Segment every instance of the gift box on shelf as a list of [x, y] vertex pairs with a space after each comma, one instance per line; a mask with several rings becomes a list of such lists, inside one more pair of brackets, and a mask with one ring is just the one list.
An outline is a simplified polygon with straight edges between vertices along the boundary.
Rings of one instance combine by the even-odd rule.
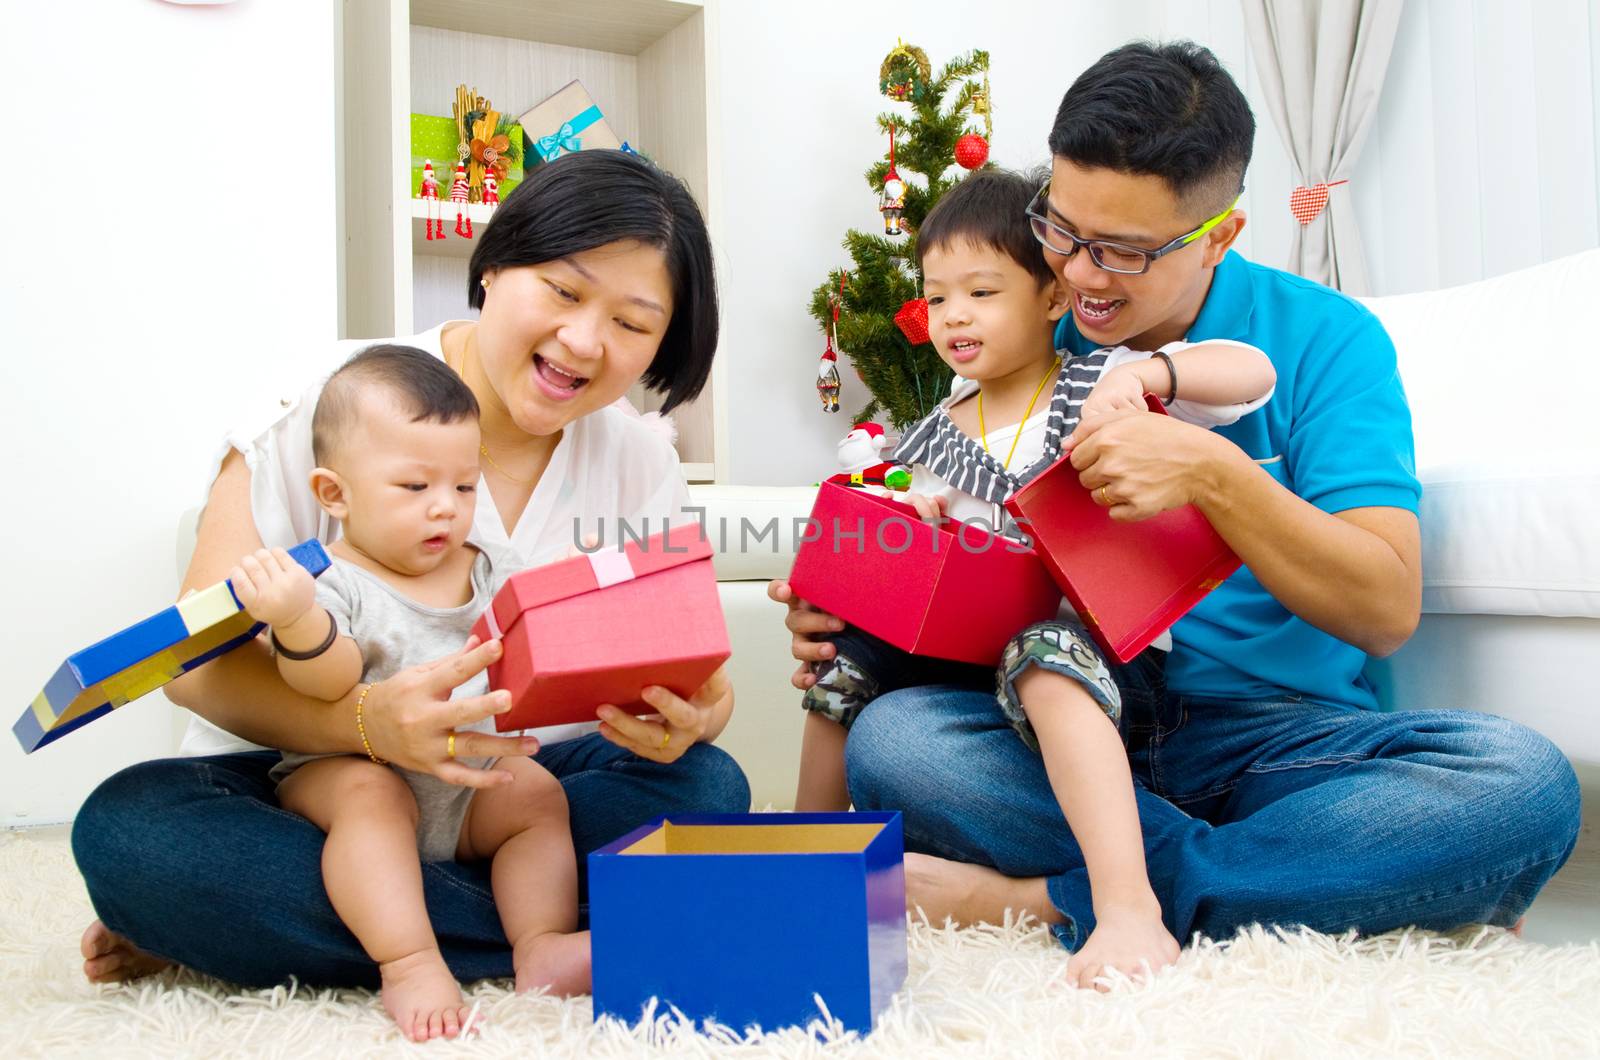
[[[1133, 523], [1116, 522], [1079, 481], [1079, 474], [1065, 457], [1015, 493], [1005, 506], [1032, 537], [1038, 554], [1101, 648], [1121, 663], [1132, 659], [1240, 566], [1240, 560], [1192, 504]], [[1146, 397], [1152, 412], [1165, 414], [1157, 399]]]
[[[653, 996], [696, 1022], [710, 1019], [739, 1030], [756, 1023], [768, 1031], [824, 1019], [817, 998], [845, 1029], [868, 1033], [906, 976], [907, 958], [902, 820], [899, 812], [690, 815], [660, 817], [588, 855], [594, 1015], [636, 1022]], [[673, 930], [663, 930], [659, 896], [670, 896]]]
[[[24, 751], [29, 753], [162, 686], [186, 672], [254, 638], [265, 628], [246, 612], [226, 580], [194, 593], [144, 620], [68, 657], [12, 728]], [[313, 538], [289, 550], [291, 556], [316, 577], [326, 570], [330, 561], [321, 544]]]
[[473, 629], [480, 638], [499, 637], [503, 642], [503, 657], [489, 667], [490, 687], [513, 692], [513, 709], [495, 718], [498, 731], [595, 720], [595, 707], [606, 703], [638, 715], [655, 712], [638, 697], [645, 686], [658, 684], [686, 697], [698, 689], [729, 656], [730, 650], [711, 560], [712, 550], [697, 524], [688, 524], [618, 548], [608, 548], [520, 572], [510, 577]]
[[[440, 182], [440, 200], [448, 200], [451, 180], [458, 157], [459, 138], [454, 118], [412, 113], [410, 117], [411, 155], [410, 194], [412, 198], [420, 197], [424, 162], [433, 162], [436, 179]], [[502, 203], [524, 177], [523, 166], [507, 159], [506, 177], [499, 179], [498, 194]], [[520, 126], [513, 124], [509, 136], [519, 138], [523, 135]]]
[[524, 130], [528, 146], [528, 164], [533, 164], [533, 159], [550, 161], [564, 154], [584, 149], [619, 149], [623, 144], [607, 123], [602, 112], [579, 81], [574, 80], [521, 116], [517, 121]]
[[1028, 624], [1056, 616], [1062, 595], [1039, 558], [1028, 547], [975, 525], [946, 521], [938, 526], [922, 521], [911, 505], [826, 482], [820, 488], [789, 579], [795, 595], [911, 653], [987, 665], [996, 665], [1007, 642]]

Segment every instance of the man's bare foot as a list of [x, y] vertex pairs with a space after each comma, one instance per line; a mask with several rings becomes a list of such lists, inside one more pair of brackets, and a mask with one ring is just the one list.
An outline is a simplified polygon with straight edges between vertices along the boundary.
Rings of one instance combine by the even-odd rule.
[[159, 972], [171, 966], [171, 962], [145, 953], [124, 937], [112, 931], [98, 918], [85, 931], [80, 941], [80, 951], [84, 958], [83, 971], [89, 981], [95, 983], [114, 983], [133, 979]]
[[381, 995], [386, 1009], [404, 1034], [413, 1041], [424, 1041], [440, 1037], [457, 1037], [470, 1011], [464, 1004], [459, 987], [437, 948], [416, 952], [395, 960], [379, 963], [382, 982]]
[[590, 932], [583, 931], [571, 933], [550, 932], [526, 935], [514, 944], [515, 989], [518, 994], [545, 987], [552, 996], [573, 996], [591, 993]]
[[1063, 918], [1050, 901], [1042, 878], [1010, 878], [989, 867], [954, 861], [917, 853], [906, 853], [904, 861], [908, 910], [914, 913], [920, 909], [932, 925], [942, 925], [947, 918], [960, 927], [980, 923], [1004, 923], [1006, 909], [1019, 913], [1026, 912], [1048, 923], [1061, 923]]

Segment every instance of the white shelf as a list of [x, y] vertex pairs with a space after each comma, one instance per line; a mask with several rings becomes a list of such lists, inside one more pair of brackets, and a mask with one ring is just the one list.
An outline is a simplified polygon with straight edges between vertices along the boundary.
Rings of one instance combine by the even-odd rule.
[[524, 0], [411, 0], [410, 21], [414, 24], [483, 35], [514, 38], [633, 56], [645, 51], [703, 8], [703, 0]]
[[467, 214], [473, 222], [474, 237], [469, 239], [458, 236], [455, 231], [457, 211], [456, 204], [442, 199], [438, 205], [438, 213], [447, 237], [430, 241], [426, 237], [426, 221], [429, 207], [424, 200], [413, 198], [411, 202], [412, 253], [465, 259], [470, 257], [476, 246], [483, 227], [492, 218], [493, 208], [481, 203], [467, 204]]

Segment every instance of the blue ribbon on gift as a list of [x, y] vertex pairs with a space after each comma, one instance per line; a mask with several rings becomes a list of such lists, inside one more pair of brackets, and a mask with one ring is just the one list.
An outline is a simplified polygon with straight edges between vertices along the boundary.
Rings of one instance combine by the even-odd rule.
[[596, 104], [591, 106], [562, 125], [554, 134], [540, 138], [535, 141], [535, 148], [543, 161], [550, 161], [567, 152], [575, 152], [582, 149], [582, 143], [578, 135], [596, 122], [602, 119], [602, 112]]

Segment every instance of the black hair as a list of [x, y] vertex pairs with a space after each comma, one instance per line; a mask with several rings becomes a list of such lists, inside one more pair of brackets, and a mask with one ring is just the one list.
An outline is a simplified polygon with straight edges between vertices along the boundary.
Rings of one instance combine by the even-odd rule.
[[1025, 212], [1046, 178], [1043, 172], [1031, 176], [993, 167], [977, 170], [946, 192], [929, 212], [917, 232], [918, 265], [930, 250], [947, 248], [959, 241], [990, 248], [1011, 258], [1033, 275], [1041, 288], [1055, 279], [1031, 228]]
[[1212, 214], [1228, 205], [1239, 193], [1252, 154], [1255, 122], [1246, 98], [1210, 49], [1187, 40], [1160, 44], [1136, 41], [1107, 53], [1074, 81], [1060, 104], [1049, 139], [1051, 154], [1080, 166], [1109, 168], [1120, 173], [1158, 176], [1180, 201]]
[[652, 164], [628, 152], [595, 149], [571, 153], [534, 168], [497, 209], [470, 258], [468, 298], [474, 309], [483, 307], [482, 276], [492, 269], [532, 265], [561, 259], [614, 242], [632, 240], [658, 248], [664, 256], [672, 290], [672, 314], [656, 354], [642, 379], [649, 388], [666, 394], [663, 413], [697, 396], [708, 380], [719, 334], [719, 316], [710, 242], [701, 212], [684, 183]]
[[366, 387], [386, 387], [413, 422], [430, 421], [448, 424], [479, 417], [479, 406], [470, 388], [442, 360], [414, 347], [394, 344], [378, 344], [363, 349], [350, 358], [326, 381], [313, 414], [312, 429], [313, 458], [318, 466], [326, 466], [325, 459], [334, 453], [338, 440], [356, 419], [360, 390]]

